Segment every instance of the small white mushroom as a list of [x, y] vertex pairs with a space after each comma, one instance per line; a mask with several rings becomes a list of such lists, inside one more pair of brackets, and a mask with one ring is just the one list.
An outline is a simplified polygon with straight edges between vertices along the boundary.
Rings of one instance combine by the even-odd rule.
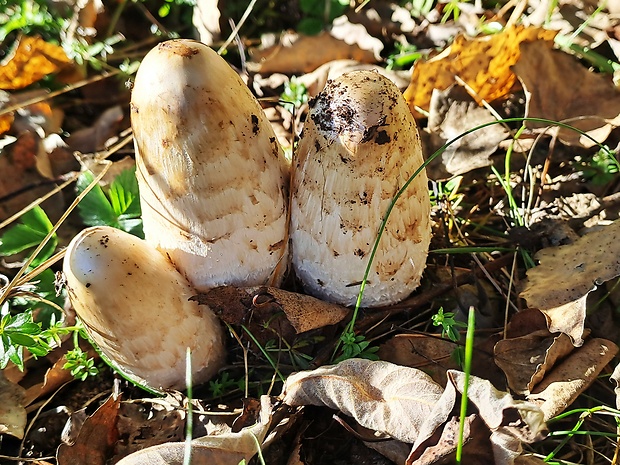
[[214, 375], [224, 362], [225, 350], [222, 328], [218, 319], [208, 307], [189, 300], [195, 293], [194, 289], [162, 253], [144, 241], [120, 230], [109, 227], [93, 227], [84, 230], [72, 240], [67, 250], [63, 268], [71, 301], [88, 334], [111, 364], [129, 378], [153, 389], [185, 388], [186, 348], [191, 349], [193, 383], [199, 384]]
[[[421, 143], [414, 119], [398, 88], [386, 78], [372, 71], [349, 72], [332, 82], [313, 100], [298, 148], [292, 187], [291, 218], [291, 239], [293, 268], [307, 290], [315, 296], [345, 305], [355, 304], [378, 229], [392, 199], [423, 162]], [[392, 304], [406, 298], [418, 285], [425, 266], [430, 239], [430, 205], [426, 173], [422, 171], [411, 183], [397, 202], [389, 218], [365, 288], [363, 305], [368, 307]]]
[[264, 285], [285, 260], [287, 225], [287, 199], [288, 167], [273, 130], [256, 99], [230, 65], [205, 44], [181, 39], [161, 43], [148, 53], [138, 70], [132, 94], [131, 117], [135, 141], [137, 170], [146, 240], [168, 255], [175, 265], [200, 292], [221, 285]]

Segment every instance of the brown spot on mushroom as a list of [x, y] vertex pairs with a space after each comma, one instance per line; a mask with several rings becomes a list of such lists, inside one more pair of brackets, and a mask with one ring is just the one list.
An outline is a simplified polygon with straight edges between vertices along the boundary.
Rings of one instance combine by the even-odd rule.
[[254, 135], [258, 134], [258, 133], [260, 129], [259, 124], [259, 120], [257, 115], [253, 114], [251, 116], [252, 127], [252, 131]]

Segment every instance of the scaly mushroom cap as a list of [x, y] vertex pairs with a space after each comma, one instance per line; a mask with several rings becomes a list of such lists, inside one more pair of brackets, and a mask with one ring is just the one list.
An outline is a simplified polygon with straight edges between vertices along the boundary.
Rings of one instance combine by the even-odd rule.
[[236, 72], [212, 49], [198, 42], [180, 39], [161, 43], [148, 53], [138, 70], [132, 94], [131, 117], [135, 141], [137, 170], [146, 240], [167, 254], [175, 265], [200, 292], [221, 285], [264, 285], [283, 259], [286, 252], [288, 167], [273, 130], [260, 106]]
[[[349, 72], [332, 82], [313, 100], [297, 151], [292, 189], [291, 216], [291, 239], [293, 268], [307, 290], [315, 296], [345, 305], [355, 304], [378, 229], [392, 199], [423, 162], [421, 143], [414, 119], [398, 88], [386, 78], [372, 71]], [[422, 171], [411, 183], [396, 204], [388, 220], [366, 285], [362, 304], [369, 307], [393, 304], [405, 298], [418, 286], [425, 265], [430, 239], [430, 205], [426, 173]]]
[[92, 227], [84, 230], [72, 240], [67, 250], [63, 267], [70, 299], [89, 335], [112, 365], [132, 380], [157, 390], [169, 388], [184, 389], [185, 385], [186, 349], [191, 348], [194, 383], [199, 384], [214, 375], [225, 360], [225, 346], [220, 322], [209, 308], [188, 300], [195, 292], [189, 283], [159, 251], [137, 237], [110, 227]]

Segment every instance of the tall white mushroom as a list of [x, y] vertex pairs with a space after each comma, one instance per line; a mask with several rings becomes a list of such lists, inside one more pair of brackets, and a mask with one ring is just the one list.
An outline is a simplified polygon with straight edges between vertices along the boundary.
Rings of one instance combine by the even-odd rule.
[[138, 70], [132, 94], [131, 117], [135, 141], [137, 170], [146, 240], [168, 255], [175, 265], [200, 292], [219, 285], [251, 285], [266, 284], [284, 257], [286, 248], [288, 167], [273, 130], [256, 99], [230, 65], [206, 45], [190, 40], [179, 39], [161, 43], [148, 53]]
[[[378, 229], [392, 199], [423, 162], [421, 143], [414, 119], [398, 88], [386, 78], [373, 71], [357, 71], [348, 73], [333, 81], [313, 100], [297, 151], [291, 196], [291, 239], [293, 268], [307, 290], [315, 296], [345, 305], [355, 304]], [[426, 173], [422, 171], [412, 182], [396, 204], [389, 218], [365, 288], [363, 305], [368, 307], [392, 304], [405, 298], [418, 286], [426, 261], [430, 239], [430, 206]]]

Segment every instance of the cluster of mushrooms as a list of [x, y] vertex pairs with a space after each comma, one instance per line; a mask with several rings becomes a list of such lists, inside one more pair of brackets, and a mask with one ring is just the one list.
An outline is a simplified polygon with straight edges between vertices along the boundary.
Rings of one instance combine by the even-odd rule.
[[[183, 39], [161, 43], [146, 55], [137, 74], [131, 100], [131, 120], [134, 133], [145, 241], [112, 227], [88, 227], [71, 241], [63, 264], [70, 300], [91, 338], [109, 363], [133, 381], [154, 389], [185, 388], [187, 351], [191, 351], [192, 383], [199, 384], [213, 376], [225, 361], [225, 337], [221, 324], [209, 307], [188, 299], [217, 286], [279, 285], [288, 268], [302, 281], [305, 292], [323, 300], [347, 306], [355, 303], [380, 224], [394, 196], [424, 162], [414, 119], [397, 86], [376, 72], [355, 71], [330, 82], [313, 101], [292, 163], [287, 160], [259, 103], [229, 64], [205, 44]], [[387, 220], [363, 295], [363, 307], [386, 306], [404, 299], [418, 286], [425, 264], [430, 238], [429, 200], [426, 174], [422, 171], [403, 192]]]

